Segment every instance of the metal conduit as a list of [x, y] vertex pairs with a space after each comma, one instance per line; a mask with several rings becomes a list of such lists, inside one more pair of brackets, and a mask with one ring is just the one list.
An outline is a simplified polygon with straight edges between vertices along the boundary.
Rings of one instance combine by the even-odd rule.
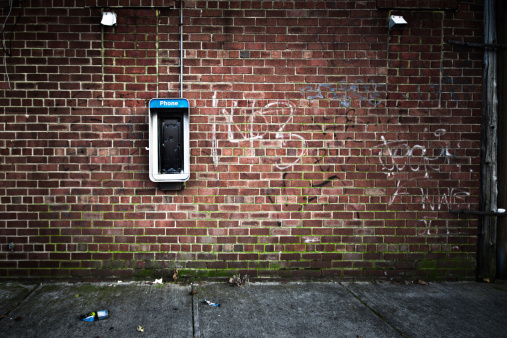
[[[481, 148], [481, 177], [480, 210], [487, 213], [480, 218], [481, 224], [479, 236], [478, 251], [477, 276], [479, 281], [494, 281], [496, 273], [497, 218], [488, 214], [497, 212], [497, 199], [498, 195], [497, 178], [497, 123], [498, 113], [497, 80], [497, 53], [496, 49], [485, 48], [484, 53], [483, 84], [482, 125]], [[484, 45], [497, 44], [495, 12], [496, 0], [484, 0]]]
[[179, 97], [183, 99], [183, 1], [180, 1], [180, 23], [179, 27], [180, 41], [180, 93]]

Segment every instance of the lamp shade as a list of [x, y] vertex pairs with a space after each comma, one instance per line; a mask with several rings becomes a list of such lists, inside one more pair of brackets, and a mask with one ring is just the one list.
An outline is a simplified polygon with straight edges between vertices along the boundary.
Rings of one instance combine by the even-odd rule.
[[107, 26], [112, 26], [116, 24], [117, 15], [113, 12], [103, 12], [102, 21], [101, 19], [101, 24]]

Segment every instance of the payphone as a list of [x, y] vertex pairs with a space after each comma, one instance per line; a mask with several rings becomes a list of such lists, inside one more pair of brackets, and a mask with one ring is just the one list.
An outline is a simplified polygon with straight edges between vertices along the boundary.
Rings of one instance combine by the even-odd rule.
[[163, 190], [181, 190], [185, 181], [189, 179], [190, 174], [189, 145], [189, 104], [187, 99], [151, 99], [149, 105], [149, 172], [150, 180], [159, 183], [159, 187]]

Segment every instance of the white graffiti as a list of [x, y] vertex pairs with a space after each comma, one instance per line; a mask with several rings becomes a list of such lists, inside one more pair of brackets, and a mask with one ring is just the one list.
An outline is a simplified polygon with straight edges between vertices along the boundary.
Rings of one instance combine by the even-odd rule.
[[410, 145], [408, 141], [387, 141], [384, 136], [381, 136], [381, 143], [374, 148], [378, 151], [378, 158], [381, 165], [381, 170], [388, 172], [388, 178], [395, 179], [396, 183], [396, 187], [394, 192], [390, 198], [388, 204], [390, 206], [396, 203], [414, 203], [422, 205], [422, 210], [443, 210], [455, 208], [466, 208], [466, 197], [470, 196], [470, 192], [462, 188], [444, 187], [421, 187], [414, 184], [407, 173], [416, 172], [422, 173], [418, 178], [431, 179], [432, 174], [442, 172], [445, 165], [454, 165], [459, 167], [459, 164], [453, 164], [453, 159], [456, 157], [453, 151], [449, 148], [448, 144], [441, 141], [441, 137], [447, 132], [443, 129], [438, 129], [433, 134], [437, 139], [438, 147], [429, 149], [422, 145], [418, 144]]
[[382, 104], [385, 104], [385, 99], [381, 93], [386, 91], [386, 84], [377, 84], [372, 81], [371, 83], [365, 83], [359, 79], [353, 83], [324, 84], [309, 85], [300, 89], [301, 94], [308, 100], [323, 99], [340, 100], [340, 107], [351, 107], [352, 101], [356, 100], [366, 102], [371, 106], [376, 107]]
[[[442, 165], [451, 164], [452, 158], [455, 157], [448, 147], [441, 146], [436, 152], [433, 150], [435, 156], [431, 156], [428, 149], [424, 146], [420, 145], [415, 145], [411, 146], [405, 141], [395, 141], [387, 142], [383, 135], [381, 137], [382, 143], [374, 148], [379, 150], [378, 156], [383, 169], [392, 172], [401, 172], [409, 170], [415, 172], [423, 171], [425, 174], [425, 178], [429, 178], [429, 172], [439, 172]], [[440, 129], [433, 133], [437, 136], [445, 135], [445, 130]]]
[[395, 193], [391, 197], [388, 204], [390, 206], [396, 202], [403, 203], [403, 199], [402, 196], [417, 196], [414, 200], [414, 202], [418, 202], [422, 204], [422, 208], [433, 211], [438, 210], [443, 210], [442, 207], [445, 206], [449, 209], [455, 208], [457, 209], [465, 207], [466, 201], [465, 197], [470, 196], [470, 192], [460, 188], [451, 188], [447, 187], [441, 188], [427, 188], [407, 187], [409, 180], [401, 181], [403, 180], [397, 180]]
[[[218, 152], [219, 143], [218, 132], [221, 125], [225, 125], [228, 142], [239, 144], [246, 141], [250, 142], [250, 146], [254, 147], [254, 141], [262, 141], [262, 146], [267, 149], [278, 148], [283, 148], [288, 152], [289, 156], [281, 157], [277, 155], [273, 156], [278, 159], [275, 167], [281, 170], [285, 170], [301, 161], [301, 159], [307, 152], [307, 146], [306, 139], [299, 134], [287, 130], [287, 126], [292, 123], [295, 107], [293, 103], [283, 100], [271, 102], [261, 107], [257, 107], [257, 100], [252, 100], [251, 105], [247, 107], [239, 107], [238, 101], [232, 101], [232, 107], [228, 108], [219, 108], [219, 116], [224, 118], [223, 120], [215, 116], [212, 133], [212, 157], [215, 164], [219, 163]], [[215, 92], [213, 98], [213, 107], [218, 109], [218, 103]], [[291, 153], [289, 149], [293, 150]]]

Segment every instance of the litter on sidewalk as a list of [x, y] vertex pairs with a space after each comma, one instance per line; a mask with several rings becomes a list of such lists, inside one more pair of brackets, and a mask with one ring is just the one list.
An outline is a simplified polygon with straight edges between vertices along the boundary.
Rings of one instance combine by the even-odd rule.
[[211, 306], [219, 307], [220, 305], [221, 304], [211, 302], [207, 300], [205, 300], [202, 302]]
[[109, 314], [107, 310], [103, 310], [101, 311], [91, 312], [87, 314], [83, 314], [79, 316], [82, 321], [91, 322], [108, 318], [109, 316]]

